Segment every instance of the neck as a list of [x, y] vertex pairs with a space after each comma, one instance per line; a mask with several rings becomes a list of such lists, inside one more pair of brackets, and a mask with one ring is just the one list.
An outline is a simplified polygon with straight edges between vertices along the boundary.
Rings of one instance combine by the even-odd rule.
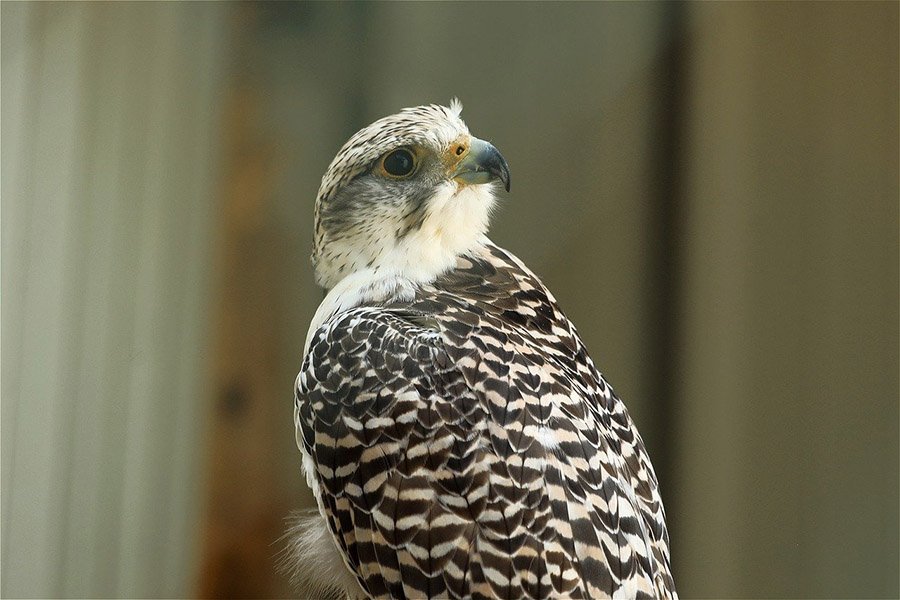
[[[355, 236], [332, 242], [317, 263], [317, 279], [323, 286], [330, 288], [312, 321], [307, 339], [307, 346], [315, 330], [333, 316], [365, 303], [382, 303], [412, 298], [419, 286], [430, 282], [453, 267], [458, 257], [474, 251], [488, 242], [486, 231], [494, 199], [489, 186], [481, 185], [459, 188], [450, 184], [437, 192], [428, 202], [428, 208], [421, 225], [397, 240], [391, 227], [379, 227], [369, 223], [366, 236]], [[340, 257], [340, 261], [328, 260], [329, 256]]]
[[415, 284], [428, 283], [453, 266], [457, 257], [466, 253], [483, 244], [494, 200], [490, 185], [480, 185], [460, 187], [453, 183], [446, 183], [426, 203], [427, 207], [421, 221], [398, 237], [398, 218], [377, 218], [363, 223], [338, 237], [332, 237], [328, 234], [318, 246], [315, 260], [317, 282], [327, 289], [333, 289], [345, 278], [357, 273], [366, 272], [385, 277], [398, 277]]

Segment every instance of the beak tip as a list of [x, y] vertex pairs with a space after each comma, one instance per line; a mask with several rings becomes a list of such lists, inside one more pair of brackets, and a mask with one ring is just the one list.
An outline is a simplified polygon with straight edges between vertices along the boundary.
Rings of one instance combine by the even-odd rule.
[[469, 154], [459, 163], [451, 176], [456, 179], [460, 179], [470, 184], [485, 184], [499, 179], [508, 193], [511, 187], [510, 171], [507, 162], [497, 149], [489, 143], [474, 137]]
[[494, 162], [491, 166], [491, 171], [496, 177], [500, 179], [507, 193], [511, 188], [511, 177], [509, 167], [507, 162], [497, 149], [491, 146], [493, 153]]

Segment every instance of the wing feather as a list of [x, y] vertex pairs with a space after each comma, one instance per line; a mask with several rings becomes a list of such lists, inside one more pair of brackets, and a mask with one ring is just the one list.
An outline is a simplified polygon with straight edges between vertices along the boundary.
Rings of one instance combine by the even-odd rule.
[[622, 404], [592, 364], [577, 333], [538, 279], [506, 252], [489, 246], [490, 257], [473, 258], [407, 303], [358, 307], [335, 316], [314, 333], [297, 386], [298, 439], [314, 470], [312, 482], [335, 542], [363, 590], [372, 597], [524, 597], [673, 596], [664, 519], [656, 479], [639, 436]]

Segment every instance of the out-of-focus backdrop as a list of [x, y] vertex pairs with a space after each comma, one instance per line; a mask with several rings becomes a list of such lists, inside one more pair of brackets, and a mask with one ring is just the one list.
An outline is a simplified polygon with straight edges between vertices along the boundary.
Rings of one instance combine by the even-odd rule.
[[470, 130], [500, 147], [512, 168], [513, 184], [492, 226], [494, 240], [515, 252], [545, 280], [581, 331], [594, 357], [630, 407], [657, 466], [670, 527], [676, 581], [683, 597], [898, 597], [898, 301], [898, 3], [459, 3], [2, 3], [2, 84], [2, 595], [6, 597], [283, 597], [291, 592], [274, 567], [285, 514], [312, 503], [300, 474], [292, 420], [292, 387], [309, 319], [321, 298], [309, 265], [314, 200], [320, 177], [344, 139], [370, 121], [409, 105], [462, 99]]

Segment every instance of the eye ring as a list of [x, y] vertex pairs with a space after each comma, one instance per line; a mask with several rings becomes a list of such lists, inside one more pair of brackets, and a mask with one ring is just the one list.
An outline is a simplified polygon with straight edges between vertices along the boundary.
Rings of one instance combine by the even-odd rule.
[[410, 176], [415, 172], [416, 166], [416, 156], [409, 148], [399, 148], [386, 153], [380, 162], [381, 170], [388, 176], [394, 178], [405, 178]]

